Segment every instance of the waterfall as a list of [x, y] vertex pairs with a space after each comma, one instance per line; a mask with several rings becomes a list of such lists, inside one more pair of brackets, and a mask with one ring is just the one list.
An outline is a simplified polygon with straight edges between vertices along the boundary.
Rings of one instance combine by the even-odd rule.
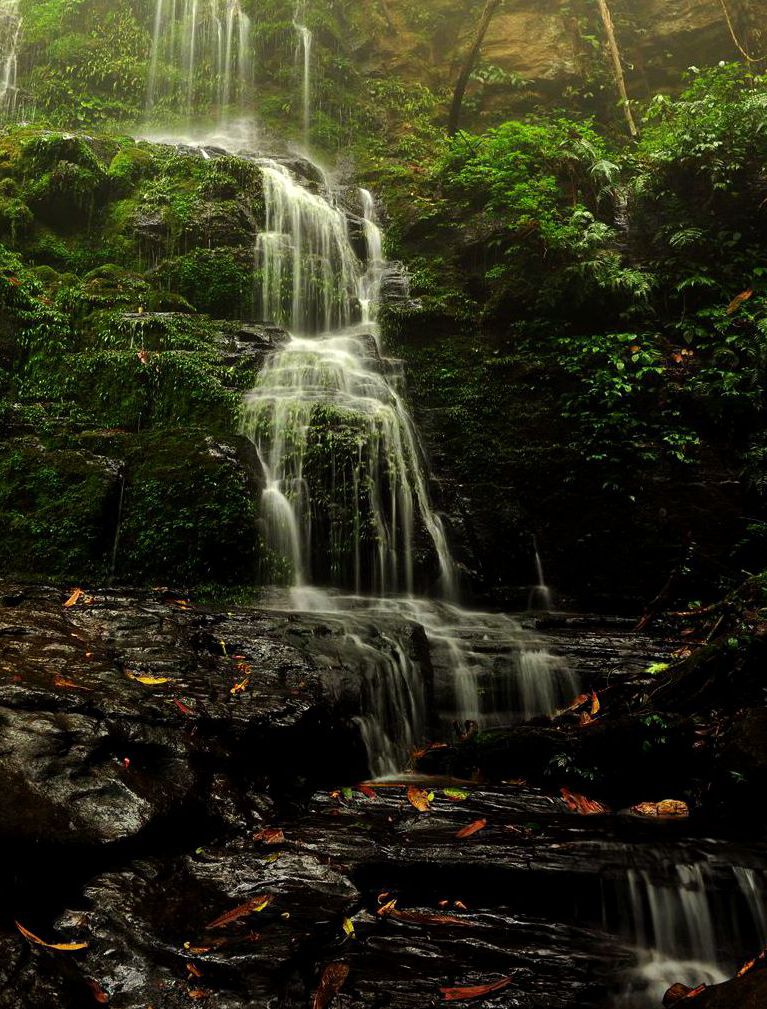
[[281, 322], [292, 334], [287, 342], [270, 356], [243, 404], [243, 431], [257, 448], [264, 478], [260, 519], [267, 567], [263, 580], [288, 584], [292, 609], [321, 612], [364, 671], [360, 715], [355, 719], [374, 774], [390, 774], [404, 768], [409, 752], [425, 738], [430, 719], [420, 667], [408, 657], [399, 631], [380, 628], [421, 625], [429, 640], [437, 721], [450, 733], [454, 722], [494, 726], [554, 712], [578, 694], [578, 679], [510, 616], [469, 612], [456, 605], [457, 577], [443, 522], [431, 501], [427, 471], [415, 424], [401, 392], [402, 367], [382, 354], [375, 314], [387, 272], [374, 198], [367, 190], [359, 190], [359, 218], [344, 208], [326, 176], [314, 166], [260, 158], [266, 224], [255, 245], [255, 296], [263, 320]]
[[17, 110], [18, 104], [17, 74], [18, 64], [18, 53], [21, 39], [22, 23], [19, 6], [19, 0], [0, 0], [0, 114], [5, 118], [11, 118]]
[[156, 0], [152, 45], [148, 72], [146, 105], [148, 114], [158, 108], [170, 113], [184, 113], [190, 119], [197, 108], [218, 107], [219, 120], [225, 121], [235, 105], [241, 111], [245, 104], [252, 75], [252, 63], [250, 51], [251, 22], [238, 0]]
[[308, 149], [310, 140], [311, 126], [311, 100], [312, 96], [311, 65], [313, 37], [312, 31], [306, 26], [306, 0], [298, 0], [295, 10], [293, 24], [297, 35], [296, 62], [301, 69], [302, 87], [303, 121], [304, 145]]

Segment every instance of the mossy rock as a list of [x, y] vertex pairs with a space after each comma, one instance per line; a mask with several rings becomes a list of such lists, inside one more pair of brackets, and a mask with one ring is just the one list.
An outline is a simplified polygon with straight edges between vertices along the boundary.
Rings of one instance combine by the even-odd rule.
[[[126, 459], [127, 475], [116, 573], [121, 580], [190, 583], [210, 582], [231, 583], [255, 581], [258, 567], [257, 505], [261, 491], [257, 483], [258, 462], [251, 444], [245, 438], [231, 437], [220, 443], [200, 429], [148, 433], [135, 437], [123, 435], [114, 439], [115, 450], [119, 444]], [[99, 444], [98, 432], [92, 438]]]
[[36, 439], [22, 439], [4, 443], [0, 455], [0, 506], [4, 519], [0, 535], [0, 570], [7, 575], [59, 578], [103, 578], [107, 573], [117, 518], [119, 467], [113, 460], [87, 451], [45, 449]]

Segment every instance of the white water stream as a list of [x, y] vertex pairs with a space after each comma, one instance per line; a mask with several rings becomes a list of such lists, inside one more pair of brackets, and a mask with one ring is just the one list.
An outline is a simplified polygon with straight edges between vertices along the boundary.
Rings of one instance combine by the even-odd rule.
[[310, 140], [312, 116], [312, 56], [313, 34], [306, 23], [307, 17], [306, 0], [298, 0], [295, 10], [293, 22], [297, 37], [296, 56], [296, 62], [301, 72], [302, 107], [304, 146], [308, 150], [310, 146]]
[[184, 112], [191, 119], [198, 107], [217, 107], [220, 120], [224, 121], [242, 114], [252, 76], [251, 23], [239, 0], [156, 0], [146, 100], [147, 112], [152, 113], [158, 106], [168, 112]]
[[[664, 994], [673, 982], [694, 988], [702, 984], [718, 984], [733, 976], [737, 958], [753, 947], [754, 954], [767, 944], [767, 918], [763, 877], [759, 871], [742, 866], [720, 869], [718, 883], [709, 863], [676, 864], [660, 879], [646, 871], [629, 871], [628, 876], [628, 931], [641, 951], [639, 965], [620, 1004], [627, 1009], [650, 1009], [661, 1005]], [[748, 935], [741, 934], [744, 925]]]
[[17, 85], [18, 57], [23, 23], [20, 11], [19, 0], [0, 0], [0, 114], [4, 118], [12, 118], [17, 111], [19, 102], [19, 95]]

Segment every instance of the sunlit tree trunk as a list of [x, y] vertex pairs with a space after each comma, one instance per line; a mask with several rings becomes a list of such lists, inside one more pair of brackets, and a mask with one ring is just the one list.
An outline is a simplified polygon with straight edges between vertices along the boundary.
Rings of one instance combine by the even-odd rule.
[[637, 137], [639, 133], [631, 108], [622, 63], [621, 57], [611, 13], [606, 0], [597, 0], [607, 39], [614, 70], [615, 79], [631, 137]]
[[456, 84], [448, 122], [448, 133], [452, 136], [458, 132], [463, 102], [468, 84], [472, 74], [477, 65], [486, 35], [493, 18], [504, 0], [487, 0], [478, 24], [474, 39], [462, 67]]

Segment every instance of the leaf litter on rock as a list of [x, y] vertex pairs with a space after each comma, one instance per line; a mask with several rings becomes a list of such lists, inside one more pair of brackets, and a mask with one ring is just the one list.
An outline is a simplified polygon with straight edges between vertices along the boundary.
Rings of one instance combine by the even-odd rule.
[[470, 1001], [480, 999], [509, 987], [513, 983], [511, 977], [505, 977], [496, 981], [481, 985], [454, 987], [441, 987], [440, 991], [444, 1001]]
[[213, 929], [222, 928], [233, 922], [250, 915], [264, 910], [273, 900], [272, 896], [267, 894], [261, 894], [254, 897], [235, 908], [223, 914], [206, 925], [206, 929]]
[[340, 991], [347, 979], [350, 971], [349, 965], [341, 962], [334, 962], [326, 966], [322, 974], [319, 985], [314, 995], [312, 1003], [312, 1009], [326, 1009]]
[[14, 923], [21, 934], [31, 943], [50, 949], [69, 952], [81, 950], [88, 947], [88, 942], [62, 943], [48, 943], [27, 929], [16, 920]]

